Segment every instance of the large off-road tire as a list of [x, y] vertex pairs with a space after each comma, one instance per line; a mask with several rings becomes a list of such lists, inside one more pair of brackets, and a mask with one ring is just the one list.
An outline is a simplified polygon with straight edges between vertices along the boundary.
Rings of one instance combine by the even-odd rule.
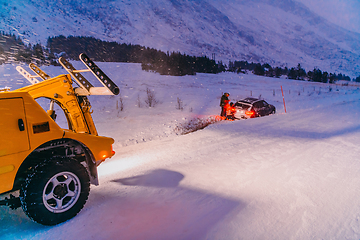
[[68, 220], [75, 216], [83, 207], [88, 197], [90, 189], [89, 177], [85, 167], [75, 160], [63, 158], [57, 158], [44, 161], [31, 169], [20, 191], [20, 198], [22, 207], [27, 216], [36, 222], [45, 225], [54, 225]]

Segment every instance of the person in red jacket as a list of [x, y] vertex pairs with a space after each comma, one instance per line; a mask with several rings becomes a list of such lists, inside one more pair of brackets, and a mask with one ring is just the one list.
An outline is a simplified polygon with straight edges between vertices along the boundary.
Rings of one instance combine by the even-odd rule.
[[231, 94], [227, 93], [223, 93], [225, 94], [221, 97], [220, 104], [221, 108], [221, 112], [220, 116], [226, 118], [227, 112], [227, 108], [228, 110], [230, 100], [229, 99], [229, 95]]
[[229, 107], [227, 111], [227, 115], [226, 119], [229, 120], [235, 120], [235, 116], [236, 110], [234, 106], [234, 104], [235, 103], [231, 102]]

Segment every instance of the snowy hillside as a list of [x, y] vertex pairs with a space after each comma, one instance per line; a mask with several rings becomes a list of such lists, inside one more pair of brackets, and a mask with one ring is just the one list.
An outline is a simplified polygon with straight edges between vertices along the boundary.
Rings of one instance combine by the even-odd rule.
[[[360, 239], [360, 170], [359, 157], [360, 127], [359, 123], [360, 91], [357, 87], [331, 85], [230, 73], [223, 73], [215, 75], [199, 74], [195, 76], [172, 77], [141, 71], [140, 64], [99, 63], [100, 67], [119, 85], [124, 103], [124, 112], [115, 107], [121, 96], [91, 96], [93, 115], [99, 134], [114, 137], [116, 155], [98, 167], [100, 186], [92, 186], [89, 198], [84, 208], [75, 218], [54, 227], [45, 227], [30, 221], [20, 209], [13, 211], [5, 207], [0, 207], [0, 239], [300, 239]], [[231, 100], [251, 96], [260, 96], [276, 106], [277, 114], [265, 117], [231, 122], [224, 121], [213, 124], [202, 130], [186, 135], [176, 135], [173, 128], [194, 118], [206, 118], [220, 113], [219, 102], [221, 94], [229, 91]], [[0, 88], [7, 86], [15, 89], [28, 84], [16, 71], [14, 65], [0, 65]], [[146, 107], [144, 101], [146, 88], [153, 90], [159, 103], [153, 108]], [[50, 75], [55, 76], [65, 72], [59, 67], [50, 67], [41, 68]], [[287, 112], [285, 113], [280, 89], [281, 85], [284, 90]], [[181, 99], [185, 107], [182, 111], [177, 109], [177, 98]], [[76, 66], [81, 66], [80, 62], [72, 62]]]
[[360, 34], [348, 31], [328, 22], [308, 9], [303, 5], [293, 0], [257, 0], [253, 1], [233, 0], [226, 1], [206, 0], [191, 1], [187, 0], [138, 0], [126, 1], [86, 0], [76, 1], [68, 0], [59, 2], [55, 1], [32, 0], [10, 1], [0, 0], [1, 12], [0, 25], [2, 30], [18, 34], [25, 40], [32, 43], [39, 42], [46, 44], [47, 37], [60, 35], [91, 36], [105, 40], [144, 45], [165, 51], [178, 51], [191, 55], [204, 55], [211, 56], [214, 52], [217, 60], [223, 60], [226, 64], [230, 60], [245, 60], [263, 63], [267, 62], [274, 66], [282, 66], [295, 67], [299, 62], [308, 71], [316, 67], [324, 71], [342, 73], [355, 77], [360, 76], [360, 66], [358, 62], [360, 55]]

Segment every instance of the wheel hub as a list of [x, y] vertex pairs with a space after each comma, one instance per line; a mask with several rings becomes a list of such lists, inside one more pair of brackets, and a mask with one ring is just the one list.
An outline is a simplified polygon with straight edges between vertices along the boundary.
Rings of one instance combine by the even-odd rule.
[[43, 202], [46, 208], [50, 211], [55, 213], [59, 213], [67, 211], [75, 205], [81, 193], [81, 183], [79, 178], [74, 174], [70, 172], [60, 172], [49, 179], [43, 191]]
[[65, 197], [68, 193], [67, 185], [63, 183], [62, 183], [58, 185], [54, 188], [53, 193], [55, 198], [56, 197], [57, 199], [61, 199]]

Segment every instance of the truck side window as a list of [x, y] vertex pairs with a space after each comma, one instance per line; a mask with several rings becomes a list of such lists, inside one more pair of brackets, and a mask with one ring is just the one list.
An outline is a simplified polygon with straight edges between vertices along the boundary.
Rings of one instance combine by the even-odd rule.
[[50, 108], [51, 104], [51, 100], [47, 98], [42, 97], [40, 98], [35, 99], [36, 101], [48, 114], [61, 128], [65, 129], [69, 129], [69, 126], [68, 121], [62, 108], [55, 102], [54, 102], [52, 111]]

